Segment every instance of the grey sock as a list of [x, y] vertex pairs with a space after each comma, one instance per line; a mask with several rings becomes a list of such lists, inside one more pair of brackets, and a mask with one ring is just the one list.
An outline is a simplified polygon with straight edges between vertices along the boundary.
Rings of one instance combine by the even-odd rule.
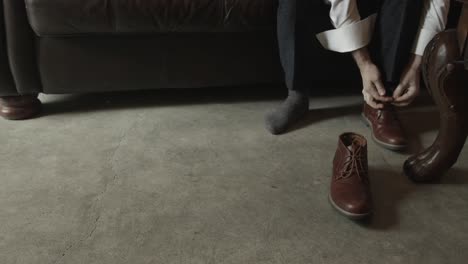
[[265, 119], [266, 127], [271, 133], [275, 135], [283, 133], [293, 124], [298, 121], [308, 112], [309, 108], [309, 97], [308, 92], [293, 91], [291, 89], [287, 98], [278, 108], [271, 112], [267, 114]]

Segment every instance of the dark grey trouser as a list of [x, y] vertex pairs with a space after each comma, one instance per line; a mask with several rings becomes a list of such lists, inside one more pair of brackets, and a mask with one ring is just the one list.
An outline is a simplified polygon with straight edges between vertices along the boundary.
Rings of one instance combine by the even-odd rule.
[[[285, 73], [285, 78], [288, 89], [297, 90], [306, 90], [313, 86], [312, 80], [315, 69], [319, 67], [335, 67], [331, 65], [325, 65], [327, 62], [314, 57], [314, 49], [323, 49], [314, 35], [323, 31], [332, 29], [329, 16], [330, 7], [321, 0], [279, 0], [278, 15], [278, 23], [277, 27], [279, 48], [282, 65]], [[374, 61], [380, 69], [388, 93], [392, 93], [394, 89], [399, 82], [403, 69], [408, 62], [415, 37], [419, 26], [423, 1], [419, 0], [359, 0], [359, 9], [362, 17], [364, 18], [373, 13], [379, 13], [372, 41], [370, 45], [370, 50]]]

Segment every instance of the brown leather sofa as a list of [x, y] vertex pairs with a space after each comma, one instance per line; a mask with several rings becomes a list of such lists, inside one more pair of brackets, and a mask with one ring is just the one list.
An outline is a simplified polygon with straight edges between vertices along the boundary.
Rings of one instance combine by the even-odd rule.
[[[178, 88], [239, 85], [257, 83], [277, 83], [282, 81], [282, 74], [277, 53], [275, 33], [276, 0], [1, 0], [0, 12], [0, 115], [9, 119], [25, 119], [37, 113], [40, 105], [36, 94], [76, 93], [164, 88]], [[317, 59], [342, 68], [347, 73], [340, 78], [358, 75], [349, 57], [323, 51], [317, 51]], [[329, 68], [313, 69], [318, 80], [334, 79], [333, 72]], [[318, 23], [328, 20], [325, 13], [323, 18], [317, 18]]]
[[[0, 115], [8, 119], [23, 119], [31, 117], [39, 111], [41, 104], [37, 97], [38, 93], [71, 93], [166, 88], [178, 88], [239, 85], [257, 83], [281, 83], [282, 77], [277, 51], [275, 34], [276, 0], [1, 0], [0, 5]], [[450, 17], [454, 26], [460, 17], [457, 31], [448, 31], [438, 35], [426, 51], [424, 69], [426, 83], [441, 113], [441, 129], [438, 137], [431, 147], [408, 159], [404, 167], [406, 174], [416, 182], [426, 182], [436, 179], [455, 163], [465, 142], [468, 131], [468, 111], [466, 107], [468, 75], [468, 0], [459, 0]], [[337, 66], [341, 69], [341, 78], [357, 77], [356, 69], [348, 58], [329, 52], [317, 50], [316, 60], [326, 60], [331, 67], [312, 69], [317, 79], [327, 80], [334, 79]], [[324, 13], [324, 17], [317, 17], [317, 24], [328, 19]], [[459, 16], [460, 3], [464, 4], [463, 15]]]
[[[277, 53], [275, 34], [275, 25], [277, 0], [111, 0], [3, 0], [0, 15], [2, 19], [0, 53], [0, 112], [3, 117], [11, 119], [24, 119], [36, 113], [40, 103], [36, 98], [38, 93], [56, 94], [167, 88], [179, 88], [239, 85], [257, 83], [277, 83], [282, 81], [282, 74]], [[349, 68], [354, 69], [348, 60], [339, 59], [331, 54], [332, 62], [338, 64], [348, 63]], [[331, 79], [331, 72], [319, 71], [317, 76]]]

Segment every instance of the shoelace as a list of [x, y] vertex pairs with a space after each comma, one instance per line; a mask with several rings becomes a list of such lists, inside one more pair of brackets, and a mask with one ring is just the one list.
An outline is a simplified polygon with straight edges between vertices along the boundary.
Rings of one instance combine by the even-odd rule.
[[[350, 154], [347, 158], [343, 165], [344, 168], [339, 178], [337, 179], [344, 179], [348, 178], [352, 176], [354, 171], [356, 171], [358, 176], [361, 181], [366, 181], [367, 178], [365, 177], [364, 172], [364, 168], [361, 151], [362, 153], [362, 147], [357, 147], [354, 151], [350, 149]], [[354, 141], [353, 144], [354, 146]]]
[[383, 111], [382, 110], [378, 110], [377, 115], [378, 119], [381, 119], [383, 115]]

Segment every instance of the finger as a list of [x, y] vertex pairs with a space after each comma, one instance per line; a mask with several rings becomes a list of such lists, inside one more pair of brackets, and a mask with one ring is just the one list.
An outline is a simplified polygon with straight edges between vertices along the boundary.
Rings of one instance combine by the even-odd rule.
[[395, 100], [396, 103], [404, 103], [413, 99], [415, 95], [414, 91], [408, 91], [408, 92], [397, 98]]
[[374, 100], [384, 102], [389, 102], [393, 101], [393, 98], [389, 97], [380, 96], [375, 87], [373, 87], [366, 90], [369, 94]]
[[381, 103], [378, 103], [374, 101], [375, 107], [373, 108], [378, 109], [383, 109], [384, 107], [385, 106]]
[[374, 108], [375, 105], [371, 99], [371, 97], [364, 89], [362, 92], [364, 100], [366, 103], [367, 104], [372, 107]]
[[381, 107], [376, 103], [374, 102], [376, 101], [368, 100], [365, 102], [370, 106], [375, 109], [381, 109]]
[[409, 105], [406, 103], [398, 103], [395, 102], [391, 104], [398, 107], [403, 107]]
[[373, 81], [374, 89], [377, 93], [378, 96], [375, 97], [375, 99], [383, 102], [389, 102], [393, 101], [393, 97], [389, 96], [386, 96], [386, 91], [384, 86], [380, 80], [378, 80], [374, 82]]
[[406, 89], [406, 85], [404, 85], [400, 84], [395, 90], [393, 94], [393, 98], [396, 99], [402, 96], [404, 93]]
[[408, 92], [408, 94], [405, 94], [397, 100], [395, 100], [394, 105], [399, 106], [407, 106], [411, 104], [416, 98], [416, 97], [418, 94], [419, 93], [415, 91], [413, 92]]
[[410, 105], [413, 101], [413, 100], [404, 102], [398, 103], [391, 103], [395, 106], [400, 107], [405, 107]]
[[364, 95], [364, 99], [368, 105], [375, 109], [381, 109], [383, 108], [383, 104], [379, 103], [378, 103], [374, 100], [373, 99], [371, 95], [365, 92], [363, 93]]
[[380, 79], [378, 80], [373, 82], [380, 96], [384, 96], [386, 95], [386, 91], [383, 84], [381, 80]]

